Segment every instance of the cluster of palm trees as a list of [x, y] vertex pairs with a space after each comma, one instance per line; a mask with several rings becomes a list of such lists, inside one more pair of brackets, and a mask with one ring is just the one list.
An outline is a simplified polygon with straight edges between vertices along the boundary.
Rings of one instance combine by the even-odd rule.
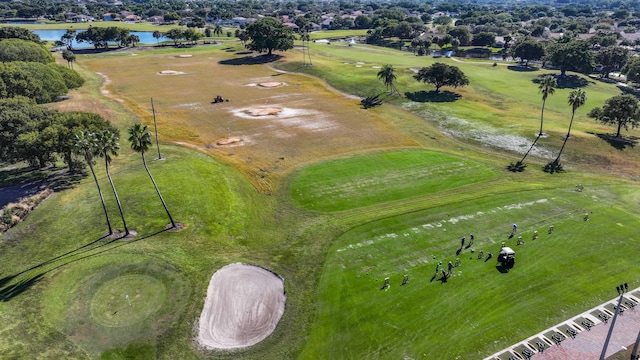
[[[523, 171], [526, 166], [524, 161], [539, 139], [544, 135], [543, 131], [544, 111], [548, 96], [553, 95], [557, 86], [556, 80], [552, 75], [548, 75], [543, 77], [538, 88], [539, 92], [542, 96], [542, 104], [540, 122], [540, 128], [536, 138], [521, 160], [516, 163], [509, 166], [509, 169], [513, 171]], [[571, 91], [568, 97], [568, 103], [572, 109], [572, 114], [567, 133], [559, 152], [556, 158], [545, 166], [545, 171], [552, 173], [555, 172], [562, 171], [562, 166], [560, 162], [560, 159], [566, 144], [571, 134], [571, 130], [576, 110], [585, 104], [586, 100], [586, 94], [584, 90], [580, 89], [576, 89]]]
[[[310, 40], [310, 35], [308, 31], [307, 30], [303, 30], [300, 34], [300, 39], [302, 43], [303, 59], [303, 66], [306, 66], [306, 58], [308, 57], [309, 61], [309, 65], [313, 65], [312, 63], [308, 45]], [[305, 41], [307, 44], [307, 46], [305, 46]]]
[[[108, 214], [106, 205], [102, 191], [94, 170], [95, 157], [100, 157], [104, 158], [107, 177], [112, 188], [123, 224], [124, 230], [123, 238], [131, 235], [131, 230], [128, 228], [121, 203], [115, 186], [111, 177], [110, 168], [112, 157], [117, 156], [120, 149], [118, 133], [108, 130], [96, 133], [85, 130], [74, 135], [74, 152], [82, 156], [88, 165], [98, 190], [108, 226], [108, 236], [114, 235], [114, 231]], [[151, 174], [146, 162], [145, 154], [152, 145], [151, 134], [146, 125], [136, 124], [128, 129], [129, 137], [129, 141], [133, 150], [141, 154], [144, 166], [150, 178], [168, 216], [171, 223], [171, 228], [176, 228], [177, 226], [171, 215], [161, 194]]]

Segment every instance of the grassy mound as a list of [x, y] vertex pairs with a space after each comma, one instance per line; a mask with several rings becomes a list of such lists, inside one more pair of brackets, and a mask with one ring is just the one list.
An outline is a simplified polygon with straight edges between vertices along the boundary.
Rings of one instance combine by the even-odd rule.
[[291, 196], [299, 207], [317, 211], [339, 211], [369, 206], [386, 202], [434, 193], [490, 179], [496, 175], [490, 168], [476, 162], [443, 153], [418, 150], [408, 150], [370, 155], [358, 156], [316, 164], [303, 169], [292, 181]]

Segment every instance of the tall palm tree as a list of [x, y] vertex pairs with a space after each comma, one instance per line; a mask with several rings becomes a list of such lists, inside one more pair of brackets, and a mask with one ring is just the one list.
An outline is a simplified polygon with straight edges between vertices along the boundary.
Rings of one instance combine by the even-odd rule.
[[543, 120], [544, 111], [547, 97], [554, 94], [557, 86], [557, 83], [555, 79], [552, 75], [546, 75], [542, 80], [538, 88], [541, 95], [542, 93], [542, 98], [543, 102], [541, 112], [541, 117], [540, 128], [538, 136], [542, 136]]
[[393, 66], [389, 64], [385, 64], [377, 74], [377, 78], [382, 80], [387, 90], [391, 88], [391, 94], [398, 92], [393, 83], [394, 80], [397, 79], [397, 75]]
[[572, 108], [572, 114], [567, 134], [562, 146], [559, 152], [557, 157], [554, 162], [556, 164], [560, 164], [560, 158], [568, 139], [569, 139], [573, 121], [575, 113], [577, 109], [585, 104], [586, 100], [586, 94], [584, 90], [580, 89], [577, 89], [570, 92], [568, 99], [568, 103]]
[[104, 197], [93, 167], [94, 161], [93, 156], [100, 155], [98, 145], [97, 138], [95, 134], [85, 130], [73, 135], [73, 152], [83, 156], [89, 167], [97, 187], [107, 223], [109, 232], [107, 236], [109, 236], [113, 234], [112, 226], [110, 221], [105, 202]]
[[[306, 59], [305, 52], [307, 56], [308, 55], [310, 65], [312, 65], [310, 54], [308, 47], [309, 42], [310, 40], [310, 36], [307, 30], [304, 30], [300, 35], [300, 40], [302, 41], [303, 53], [303, 64], [306, 65]], [[306, 48], [305, 46], [305, 41], [307, 44]]]
[[524, 155], [523, 158], [514, 165], [512, 164], [513, 168], [519, 171], [524, 168], [524, 161], [530, 152], [534, 147], [539, 139], [542, 135], [544, 110], [547, 99], [549, 95], [553, 95], [557, 86], [557, 83], [555, 79], [552, 75], [546, 75], [542, 80], [538, 88], [541, 95], [542, 93], [542, 104], [540, 126], [539, 132], [536, 138], [528, 150]]
[[223, 31], [222, 27], [220, 25], [216, 25], [213, 31], [214, 35], [218, 36], [218, 37], [222, 35]]
[[136, 124], [128, 129], [129, 137], [129, 141], [133, 150], [141, 154], [143, 163], [146, 170], [162, 203], [171, 223], [171, 228], [176, 228], [176, 224], [173, 219], [159, 190], [155, 181], [146, 163], [145, 153], [152, 146], [151, 133], [148, 129], [147, 125]]
[[113, 191], [118, 207], [123, 223], [125, 233], [125, 237], [129, 235], [130, 231], [127, 226], [123, 210], [114, 184], [111, 177], [109, 168], [112, 159], [111, 156], [117, 156], [120, 148], [119, 143], [119, 136], [118, 134], [108, 130], [103, 130], [97, 137], [98, 147], [101, 154], [105, 159], [105, 165], [107, 176]]

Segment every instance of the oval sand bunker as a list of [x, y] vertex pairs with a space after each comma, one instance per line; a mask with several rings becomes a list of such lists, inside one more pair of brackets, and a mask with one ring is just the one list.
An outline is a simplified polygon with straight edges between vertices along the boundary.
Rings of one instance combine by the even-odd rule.
[[272, 88], [282, 86], [285, 84], [281, 82], [262, 82], [264, 83], [259, 83], [258, 86], [265, 88]]
[[226, 266], [218, 270], [211, 279], [208, 289], [204, 307], [200, 318], [198, 340], [200, 344], [207, 348], [218, 349], [230, 349], [251, 346], [261, 341], [272, 333], [283, 313], [286, 299], [283, 280], [273, 273], [257, 266], [235, 263]]

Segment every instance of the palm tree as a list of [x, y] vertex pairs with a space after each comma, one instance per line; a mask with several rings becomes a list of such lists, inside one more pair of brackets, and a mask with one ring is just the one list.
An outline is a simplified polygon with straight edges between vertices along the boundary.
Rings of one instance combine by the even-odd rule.
[[580, 89], [577, 89], [570, 92], [568, 99], [568, 103], [572, 108], [572, 114], [567, 134], [557, 157], [553, 163], [557, 166], [560, 162], [560, 158], [568, 139], [569, 139], [573, 121], [574, 119], [575, 111], [580, 107], [585, 104], [586, 100], [586, 94], [584, 90]]
[[541, 112], [541, 117], [540, 130], [538, 136], [542, 136], [543, 119], [544, 111], [545, 106], [547, 97], [555, 93], [555, 88], [557, 87], [557, 83], [555, 79], [552, 75], [546, 75], [542, 80], [538, 88], [541, 95], [542, 93], [542, 98], [543, 102]]
[[528, 150], [524, 155], [522, 159], [515, 164], [512, 163], [509, 168], [515, 171], [521, 171], [525, 168], [524, 161], [530, 152], [534, 147], [539, 139], [543, 134], [542, 130], [543, 128], [543, 118], [546, 101], [549, 95], [553, 95], [557, 86], [557, 83], [555, 79], [552, 75], [546, 75], [542, 80], [538, 88], [541, 95], [542, 93], [542, 98], [543, 102], [541, 112], [540, 130], [536, 138]]
[[97, 139], [95, 134], [85, 130], [74, 135], [73, 144], [73, 152], [83, 156], [89, 167], [97, 187], [109, 230], [108, 236], [112, 235], [113, 231], [107, 210], [103, 194], [94, 170], [93, 163], [94, 165], [94, 156], [99, 155], [99, 151]]
[[141, 154], [144, 166], [150, 178], [159, 197], [171, 223], [171, 228], [176, 228], [176, 224], [173, 219], [159, 190], [155, 181], [146, 163], [145, 153], [152, 146], [151, 133], [148, 129], [147, 125], [136, 124], [128, 129], [129, 137], [129, 141], [133, 150]]
[[125, 233], [124, 236], [128, 236], [130, 232], [127, 226], [123, 210], [114, 184], [111, 177], [109, 168], [111, 161], [111, 156], [117, 156], [120, 148], [119, 143], [119, 135], [108, 130], [104, 130], [98, 134], [97, 139], [99, 151], [105, 159], [105, 165], [107, 176], [113, 191], [118, 207], [123, 223]]
[[397, 77], [397, 75], [393, 66], [389, 64], [385, 64], [377, 74], [378, 79], [382, 80], [387, 90], [391, 88], [391, 94], [398, 92], [394, 85], [393, 86], [393, 82]]
[[152, 35], [157, 41], [157, 45], [159, 45], [159, 39], [163, 37], [164, 35], [163, 33], [157, 30], [155, 31], [154, 31]]
[[216, 25], [213, 31], [214, 35], [218, 36], [218, 37], [222, 35], [223, 31], [222, 27], [220, 25]]
[[[310, 36], [308, 32], [309, 31], [304, 30], [300, 35], [300, 40], [302, 41], [303, 53], [303, 64], [306, 65], [306, 62], [305, 53], [308, 55], [309, 59], [310, 65], [312, 65], [310, 54], [308, 47], [309, 42], [310, 40]], [[305, 47], [305, 42], [307, 43], [307, 47]]]

